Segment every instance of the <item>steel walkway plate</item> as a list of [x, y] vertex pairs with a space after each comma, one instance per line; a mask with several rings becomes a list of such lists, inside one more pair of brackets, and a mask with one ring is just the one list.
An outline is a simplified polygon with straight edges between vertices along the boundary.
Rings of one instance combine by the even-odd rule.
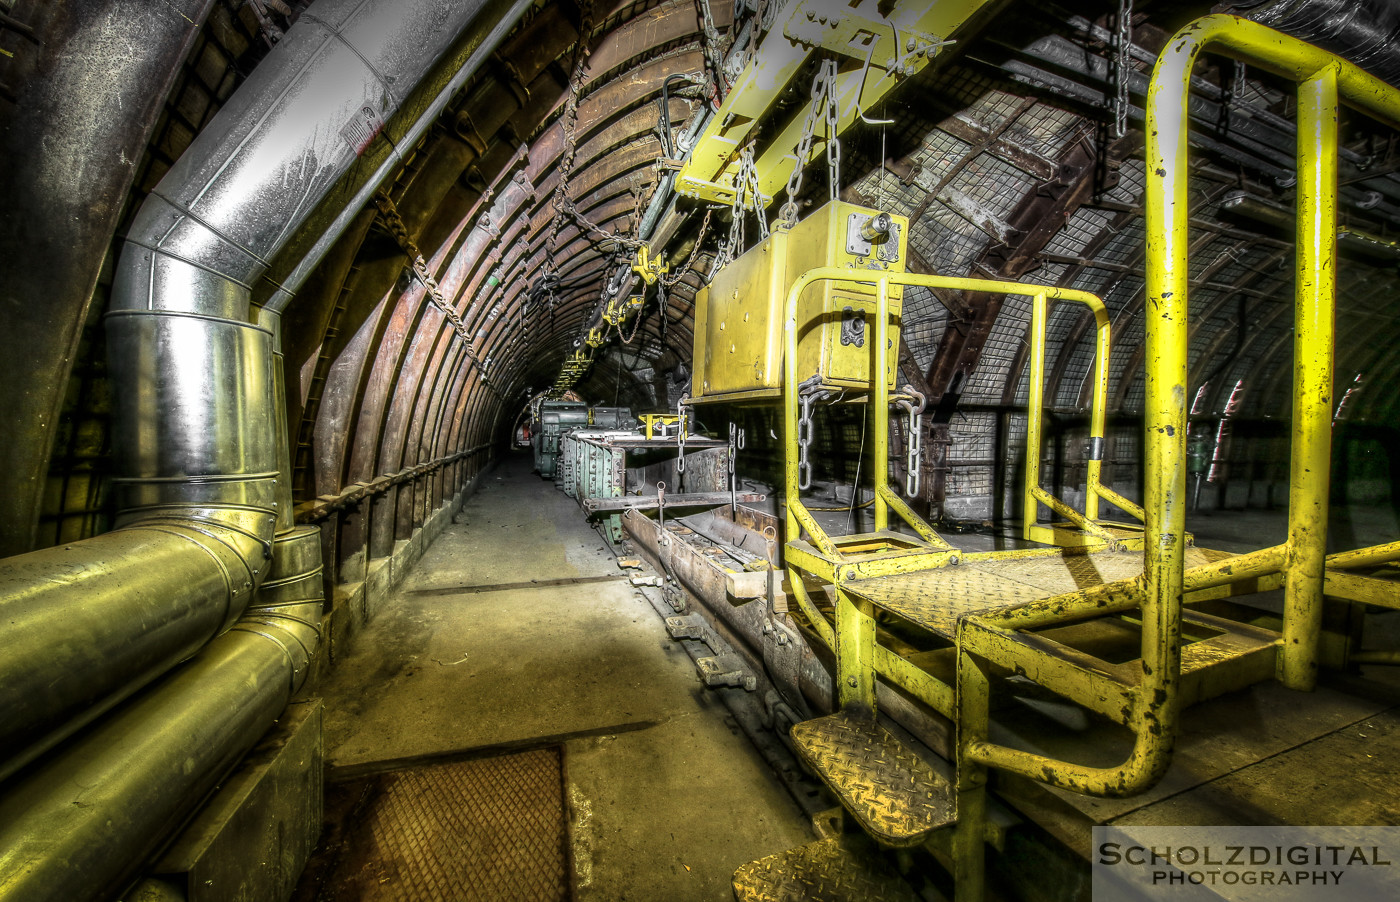
[[794, 725], [791, 734], [800, 756], [818, 773], [865, 830], [880, 843], [900, 847], [917, 845], [935, 830], [954, 823], [952, 789], [946, 780], [875, 721], [843, 711], [832, 715]]
[[[1143, 554], [1139, 551], [1106, 551], [1030, 558], [1011, 558], [965, 562], [958, 565], [879, 578], [842, 582], [843, 590], [950, 639], [955, 636], [958, 619], [967, 615], [1005, 609], [1135, 576], [1143, 571]], [[1187, 547], [1185, 567], [1199, 566], [1231, 556], [1224, 552]]]
[[832, 838], [816, 842], [746, 864], [736, 871], [732, 883], [737, 902], [916, 902], [917, 897], [907, 882], [871, 848], [863, 848], [847, 839]]

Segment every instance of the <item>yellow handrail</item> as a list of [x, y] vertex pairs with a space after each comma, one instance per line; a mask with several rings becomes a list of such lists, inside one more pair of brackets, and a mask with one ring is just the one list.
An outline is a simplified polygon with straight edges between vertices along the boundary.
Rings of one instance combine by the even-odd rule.
[[1330, 462], [1334, 336], [1337, 163], [1337, 110], [1339, 98], [1391, 125], [1400, 127], [1400, 93], [1354, 65], [1310, 44], [1237, 16], [1213, 15], [1196, 20], [1173, 36], [1158, 62], [1148, 91], [1146, 133], [1147, 300], [1145, 450], [1148, 467], [1145, 481], [1147, 598], [1144, 613], [1144, 638], [1169, 649], [1162, 657], [1174, 675], [1179, 667], [1179, 613], [1186, 505], [1188, 221], [1188, 99], [1191, 71], [1200, 52], [1209, 45], [1298, 81], [1298, 163], [1294, 378], [1289, 529], [1286, 545], [1284, 639], [1280, 681], [1294, 689], [1312, 689], [1317, 679]]
[[[880, 412], [888, 409], [888, 368], [889, 318], [888, 297], [890, 285], [985, 292], [1029, 296], [1041, 304], [1050, 299], [1083, 303], [1093, 311], [1098, 325], [1096, 376], [1091, 430], [1096, 437], [1104, 434], [1110, 320], [1102, 300], [1090, 292], [1062, 287], [1030, 285], [1009, 281], [907, 273], [879, 273], [839, 267], [819, 267], [801, 274], [792, 285], [784, 306], [784, 353], [783, 357], [785, 445], [785, 483], [789, 540], [796, 539], [804, 528], [823, 552], [835, 553], [836, 549], [800, 500], [797, 442], [799, 413], [797, 351], [801, 329], [808, 324], [797, 322], [797, 299], [808, 286], [822, 280], [875, 285], [877, 300], [873, 326], [872, 411]], [[888, 470], [884, 464], [888, 451], [888, 422], [877, 413], [873, 431], [874, 441], [875, 530], [886, 529], [891, 508], [931, 545], [946, 549], [951, 547], [888, 488]], [[1100, 485], [1097, 462], [1091, 462], [1090, 491], [1086, 492], [1086, 507], [1096, 518], [1098, 498], [1103, 497], [1133, 513], [1141, 509]], [[1037, 437], [1041, 376], [1032, 374], [1032, 419]], [[1032, 362], [1043, 373], [1043, 320], [1036, 332], [1042, 336], [1042, 354]], [[1032, 476], [1028, 475], [1026, 495], [1030, 500]], [[1027, 471], [1038, 480], [1038, 463]], [[1037, 438], [1034, 462], [1040, 458]], [[1034, 507], [1028, 505], [1028, 519], [1033, 517]]]
[[[1400, 93], [1353, 65], [1311, 45], [1237, 16], [1211, 15], [1191, 23], [1170, 39], [1156, 66], [1148, 91], [1146, 130], [1147, 297], [1144, 514], [1145, 560], [1142, 576], [985, 617], [969, 618], [959, 635], [960, 753], [967, 762], [1001, 768], [1069, 789], [1092, 794], [1123, 795], [1144, 791], [1167, 767], [1179, 719], [1182, 591], [1283, 572], [1286, 584], [1280, 679], [1287, 686], [1305, 690], [1315, 686], [1320, 629], [1330, 457], [1331, 399], [1335, 282], [1337, 98], [1400, 128]], [[1201, 50], [1215, 44], [1250, 63], [1291, 77], [1299, 82], [1298, 145], [1299, 168], [1293, 435], [1289, 538], [1284, 544], [1184, 572], [1186, 507], [1188, 216], [1188, 99], [1191, 71]], [[996, 745], [986, 740], [985, 676], [975, 659], [985, 644], [980, 638], [1062, 621], [1066, 615], [1119, 611], [1136, 602], [1142, 610], [1142, 677], [1133, 692], [1132, 725], [1137, 735], [1132, 755], [1116, 768], [1090, 768]], [[1385, 558], [1397, 549], [1379, 545], [1372, 556]]]
[[1029, 366], [1028, 418], [1025, 458], [1023, 537], [1032, 541], [1035, 526], [1037, 503], [1042, 503], [1086, 532], [1108, 543], [1114, 542], [1114, 537], [1098, 524], [1099, 502], [1103, 498], [1142, 520], [1142, 509], [1101, 484], [1101, 472], [1105, 433], [1110, 351], [1110, 317], [1104, 302], [1095, 295], [1085, 292], [1064, 296], [1064, 300], [1078, 301], [1087, 305], [1095, 318], [1096, 338], [1095, 361], [1090, 430], [1091, 453], [1087, 465], [1084, 511], [1079, 513], [1040, 487], [1041, 433], [1046, 347], [1049, 289], [1032, 292], [1023, 288], [1019, 293], [1032, 295], [1031, 348]]

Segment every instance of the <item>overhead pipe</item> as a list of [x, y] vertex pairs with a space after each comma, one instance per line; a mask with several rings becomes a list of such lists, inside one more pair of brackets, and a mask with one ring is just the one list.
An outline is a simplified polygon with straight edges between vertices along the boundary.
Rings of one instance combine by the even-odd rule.
[[1400, 86], [1400, 8], [1388, 0], [1239, 0], [1225, 5], [1226, 9], [1325, 49], [1350, 61], [1394, 86]]
[[207, 644], [194, 661], [7, 785], [0, 795], [0, 899], [90, 899], [104, 895], [145, 858], [219, 776], [270, 724], [305, 675], [320, 633], [319, 541], [314, 530], [292, 530], [290, 484], [274, 309], [251, 324], [251, 287], [420, 81], [478, 18], [485, 22], [462, 58], [461, 70], [477, 67], [512, 24], [493, 13], [528, 6], [487, 0], [323, 0], [289, 32], [160, 182], [134, 220], [118, 267], [107, 324], [116, 410], [114, 436], [120, 516], [111, 534], [0, 561], [0, 711], [0, 777], [10, 776]]

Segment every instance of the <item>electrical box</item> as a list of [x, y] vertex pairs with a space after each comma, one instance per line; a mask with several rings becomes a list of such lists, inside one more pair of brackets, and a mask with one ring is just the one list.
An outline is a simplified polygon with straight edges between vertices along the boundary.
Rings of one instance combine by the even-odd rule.
[[[879, 272], [905, 272], [908, 218], [834, 200], [786, 231], [775, 230], [769, 238], [723, 268], [696, 297], [696, 321], [691, 398], [693, 403], [777, 399], [782, 396], [783, 315], [786, 297], [796, 279], [806, 271], [823, 266], [850, 267], [872, 276]], [[799, 381], [818, 376], [822, 387], [830, 389], [869, 389], [876, 287], [853, 282], [819, 281], [805, 288], [797, 303]], [[903, 287], [889, 286], [890, 327], [887, 354], [890, 387], [895, 381]]]

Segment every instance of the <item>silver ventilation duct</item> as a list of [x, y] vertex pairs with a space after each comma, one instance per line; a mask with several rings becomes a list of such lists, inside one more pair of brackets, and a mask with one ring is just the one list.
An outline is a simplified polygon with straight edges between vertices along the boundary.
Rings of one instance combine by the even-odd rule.
[[1400, 86], [1400, 5], [1390, 0], [1248, 0], [1241, 2], [1223, 4], [1224, 9], [1314, 44], [1347, 59], [1392, 85]]
[[[0, 562], [0, 711], [0, 778], [33, 764], [0, 795], [0, 900], [89, 899], [110, 894], [273, 720], [302, 680], [320, 637], [319, 534], [293, 528], [276, 312], [251, 323], [251, 289], [276, 255], [379, 133], [418, 83], [456, 47], [451, 62], [461, 68], [429, 110], [436, 110], [493, 49], [512, 24], [497, 11], [527, 9], [529, 0], [320, 0], [290, 31], [161, 181], [136, 217], [118, 266], [107, 325], [115, 408], [114, 436], [121, 515], [113, 533]], [[124, 699], [194, 654], [171, 678], [111, 712]], [[55, 745], [108, 710], [97, 726], [53, 752]]]

